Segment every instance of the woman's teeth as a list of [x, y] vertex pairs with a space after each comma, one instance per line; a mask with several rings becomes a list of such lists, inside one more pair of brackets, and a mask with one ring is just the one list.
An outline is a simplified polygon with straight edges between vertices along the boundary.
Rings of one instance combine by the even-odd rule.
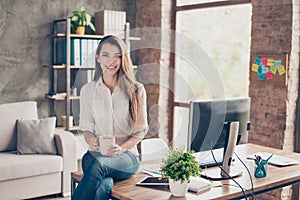
[[105, 68], [112, 69], [116, 68], [116, 66], [105, 66], [107, 67]]

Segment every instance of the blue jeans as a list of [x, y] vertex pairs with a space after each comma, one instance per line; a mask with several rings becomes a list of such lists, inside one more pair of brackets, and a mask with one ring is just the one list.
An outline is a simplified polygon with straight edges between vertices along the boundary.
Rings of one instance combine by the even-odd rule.
[[72, 199], [75, 200], [93, 200], [91, 199], [99, 200], [103, 200], [111, 198], [111, 192], [113, 185], [114, 181], [119, 181], [127, 179], [136, 173], [139, 167], [139, 159], [134, 155], [130, 152], [126, 152], [120, 155], [113, 157], [108, 157], [101, 155], [99, 152], [89, 151], [83, 156], [82, 163], [82, 167], [84, 174], [82, 179], [75, 190]]

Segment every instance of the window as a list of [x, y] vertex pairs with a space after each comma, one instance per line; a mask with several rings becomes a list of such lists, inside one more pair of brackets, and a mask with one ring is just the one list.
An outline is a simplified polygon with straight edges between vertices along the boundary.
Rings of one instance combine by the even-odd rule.
[[[215, 0], [177, 0], [177, 6], [181, 6], [188, 5], [197, 4], [212, 3], [217, 1]], [[220, 3], [221, 1], [224, 2], [229, 1], [227, 0], [219, 0]]]
[[[251, 6], [250, 1], [240, 1], [243, 4], [235, 4], [239, 1], [218, 1], [215, 4], [213, 0], [193, 0], [197, 3], [201, 2], [203, 4], [195, 4], [184, 7], [185, 0], [180, 0], [176, 9], [176, 38], [175, 45], [176, 51], [174, 72], [175, 70], [173, 112], [173, 130], [174, 146], [180, 146], [185, 144], [186, 138], [186, 134], [188, 126], [188, 120], [184, 120], [188, 115], [188, 109], [184, 108], [188, 106], [189, 101], [194, 100], [218, 98], [248, 96], [249, 76], [250, 42], [251, 20]], [[228, 2], [228, 6], [223, 4]], [[206, 5], [202, 9], [201, 5]], [[222, 6], [218, 5], [221, 2]]]

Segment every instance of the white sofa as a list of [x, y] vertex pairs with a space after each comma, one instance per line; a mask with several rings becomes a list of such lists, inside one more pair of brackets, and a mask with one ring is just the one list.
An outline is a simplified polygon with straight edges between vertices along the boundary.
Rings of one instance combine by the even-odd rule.
[[0, 189], [1, 199], [9, 200], [12, 199], [24, 199], [60, 193], [64, 196], [70, 196], [71, 182], [70, 172], [76, 170], [76, 148], [74, 135], [72, 133], [56, 129], [55, 134], [55, 142], [57, 151], [57, 155], [38, 154], [22, 155], [17, 154], [16, 150], [17, 146], [16, 120], [21, 118], [24, 119], [38, 119], [37, 112], [37, 104], [33, 101], [25, 101], [27, 102], [10, 103], [0, 105]]

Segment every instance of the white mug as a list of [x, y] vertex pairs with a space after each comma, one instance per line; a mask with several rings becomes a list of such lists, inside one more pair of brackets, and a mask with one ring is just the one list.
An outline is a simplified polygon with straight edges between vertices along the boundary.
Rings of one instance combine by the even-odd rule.
[[99, 148], [101, 154], [107, 156], [107, 152], [110, 147], [111, 149], [111, 146], [115, 145], [115, 136], [109, 135], [103, 135], [105, 136], [100, 136], [99, 139], [99, 146], [100, 150]]

